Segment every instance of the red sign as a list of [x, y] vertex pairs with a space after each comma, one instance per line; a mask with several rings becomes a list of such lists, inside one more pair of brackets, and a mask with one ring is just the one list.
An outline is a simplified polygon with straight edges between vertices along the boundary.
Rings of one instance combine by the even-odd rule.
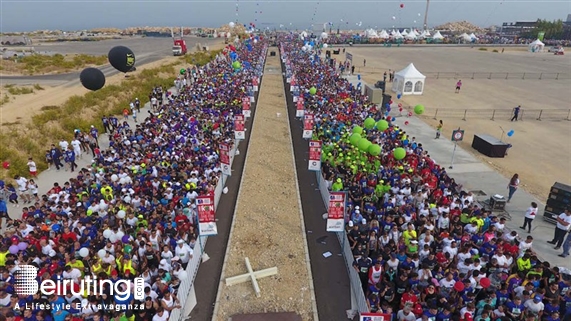
[[298, 97], [296, 105], [296, 117], [303, 117], [304, 115], [304, 98], [300, 96], [301, 97]]
[[250, 117], [251, 113], [250, 107], [251, 109], [250, 97], [243, 97], [242, 100], [242, 112], [245, 117]]
[[346, 204], [346, 192], [331, 192], [329, 198], [328, 216], [327, 223], [327, 231], [332, 232], [339, 232], [344, 231], [345, 203]]
[[257, 77], [254, 77], [252, 80], [252, 85], [253, 87], [257, 87], [259, 85], [259, 81]]
[[313, 130], [314, 122], [314, 115], [310, 113], [305, 113], [304, 116], [304, 130], [308, 130], [312, 131]]
[[224, 175], [230, 176], [231, 174], [230, 153], [230, 148], [229, 144], [224, 143], [220, 143], [219, 148], [220, 152], [219, 153], [220, 161], [222, 165], [222, 171]]
[[235, 115], [234, 120], [235, 139], [245, 139], [245, 126], [244, 115]]
[[215, 215], [214, 194], [209, 195], [197, 197], [196, 202], [198, 215], [200, 235], [204, 236], [207, 235], [217, 235], [217, 229], [216, 224]]
[[321, 170], [321, 162], [322, 146], [322, 142], [317, 140], [312, 140], [309, 144], [309, 162], [308, 169], [312, 171], [317, 171]]

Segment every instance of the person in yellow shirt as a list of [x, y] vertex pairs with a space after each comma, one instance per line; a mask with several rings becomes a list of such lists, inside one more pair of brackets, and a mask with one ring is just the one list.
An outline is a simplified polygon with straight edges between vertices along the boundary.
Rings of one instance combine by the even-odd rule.
[[527, 254], [525, 254], [525, 255], [517, 260], [517, 266], [518, 272], [522, 272], [527, 273], [531, 268], [531, 263], [530, 256]]
[[409, 246], [410, 244], [410, 240], [418, 238], [417, 237], [417, 233], [414, 229], [414, 225], [412, 223], [408, 223], [407, 228], [407, 230], [403, 232], [403, 237], [406, 245]]
[[485, 223], [481, 216], [482, 215], [478, 215], [473, 217], [468, 221], [471, 223], [476, 222], [478, 229], [478, 231], [481, 231], [484, 224]]
[[75, 268], [82, 272], [82, 276], [84, 276], [85, 267], [83, 262], [80, 260], [76, 260], [78, 259], [74, 256], [73, 255], [70, 259], [70, 260], [66, 265], [66, 266], [68, 265], [72, 267], [73, 268]]

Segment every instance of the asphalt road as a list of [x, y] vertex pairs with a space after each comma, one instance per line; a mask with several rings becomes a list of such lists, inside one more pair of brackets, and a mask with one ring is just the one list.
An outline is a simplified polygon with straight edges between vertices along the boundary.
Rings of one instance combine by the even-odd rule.
[[[95, 42], [68, 42], [43, 44], [34, 46], [35, 50], [40, 51], [45, 51], [56, 52], [64, 54], [69, 54], [73, 53], [78, 54], [106, 55], [111, 48], [115, 46], [121, 45], [129, 47], [135, 53], [136, 59], [135, 66], [141, 66], [164, 58], [172, 55], [172, 42], [171, 38], [134, 37], [114, 40], [107, 40]], [[53, 85], [58, 85], [67, 84], [74, 85], [79, 79], [80, 72], [72, 72], [72, 73], [30, 76], [0, 76], [0, 81], [5, 84], [28, 85], [36, 84]], [[214, 39], [191, 37], [185, 37], [189, 51], [194, 51], [198, 42], [203, 46], [209, 46], [221, 39]], [[108, 64], [100, 67], [100, 68], [107, 77], [120, 73]]]

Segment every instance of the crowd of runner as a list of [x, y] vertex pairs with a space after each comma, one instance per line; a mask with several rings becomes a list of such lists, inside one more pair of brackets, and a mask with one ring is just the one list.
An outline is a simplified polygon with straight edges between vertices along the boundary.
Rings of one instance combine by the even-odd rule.
[[[341, 76], [341, 65], [328, 60], [318, 53], [301, 49], [304, 44], [296, 34], [281, 37], [282, 54], [291, 68], [287, 77], [294, 77], [304, 99], [306, 111], [313, 113], [315, 121], [314, 138], [323, 142], [322, 161], [322, 173], [331, 191], [346, 191], [348, 196], [348, 210], [346, 216], [347, 237], [354, 256], [354, 267], [360, 278], [367, 303], [371, 312], [390, 314], [399, 321], [429, 320], [434, 321], [462, 320], [466, 321], [527, 320], [556, 321], [571, 317], [571, 278], [558, 268], [539, 260], [532, 248], [533, 236], [518, 237], [518, 232], [506, 230], [505, 222], [480, 206], [475, 196], [464, 190], [430, 156], [421, 143], [393, 124], [387, 113], [368, 101], [364, 95]], [[372, 156], [352, 145], [348, 138], [354, 126], [361, 126], [368, 116], [377, 120], [386, 119], [390, 125], [387, 130], [364, 130], [362, 135], [371, 142], [382, 146], [382, 155]], [[404, 159], [396, 160], [392, 152], [395, 147], [404, 147], [408, 153]], [[316, 87], [316, 94], [310, 94], [310, 87]]]
[[[94, 126], [85, 133], [76, 131], [76, 137], [70, 144], [64, 140], [47, 150], [47, 160], [57, 169], [74, 170], [75, 157], [94, 158], [90, 168], [77, 168], [77, 175], [65, 182], [56, 182], [45, 195], [38, 195], [38, 187], [31, 179], [17, 176], [16, 183], [2, 182], [0, 197], [0, 212], [5, 229], [0, 246], [0, 312], [10, 321], [117, 320], [166, 321], [172, 310], [182, 308], [176, 291], [186, 276], [185, 269], [195, 253], [194, 245], [197, 237], [197, 221], [194, 201], [197, 196], [214, 193], [221, 173], [218, 148], [221, 141], [232, 145], [234, 141], [234, 115], [242, 111], [242, 98], [251, 95], [248, 90], [258, 66], [263, 63], [265, 46], [248, 43], [229, 45], [222, 54], [205, 66], [188, 68], [177, 81], [178, 92], [156, 87], [149, 97], [151, 107], [146, 116], [141, 114], [134, 128], [122, 117], [108, 116], [103, 119], [105, 133], [99, 133]], [[17, 281], [22, 263], [37, 267], [38, 282], [50, 279], [58, 283], [53, 294], [22, 295]], [[78, 286], [88, 275], [105, 281], [102, 293], [88, 295]], [[134, 300], [133, 282], [119, 282], [141, 277], [145, 280], [143, 300]], [[124, 117], [141, 112], [141, 102], [136, 99]], [[109, 149], [99, 145], [100, 135], [109, 135]], [[242, 68], [232, 67], [232, 59], [240, 59]], [[112, 295], [111, 289], [129, 293], [125, 296]], [[35, 176], [36, 164], [30, 159], [31, 176]], [[129, 303], [143, 308], [125, 310]], [[49, 304], [52, 308], [47, 310], [36, 304]]]

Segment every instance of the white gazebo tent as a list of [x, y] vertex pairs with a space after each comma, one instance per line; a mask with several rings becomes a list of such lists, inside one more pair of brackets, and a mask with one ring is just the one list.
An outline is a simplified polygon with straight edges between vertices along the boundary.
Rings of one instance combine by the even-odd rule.
[[440, 31], [438, 31], [431, 37], [435, 40], [441, 40], [445, 38], [441, 35]]
[[533, 52], [540, 52], [544, 50], [545, 45], [538, 39], [528, 45], [528, 51]]
[[464, 33], [459, 36], [458, 37], [462, 39], [462, 40], [466, 42], [469, 42], [473, 39], [466, 33]]
[[392, 89], [393, 92], [401, 93], [403, 95], [420, 95], [423, 93], [424, 85], [426, 77], [416, 69], [412, 62], [407, 67], [395, 73], [395, 78], [393, 82]]
[[388, 33], [387, 34], [386, 30], [382, 30], [379, 35], [379, 38], [386, 39], [388, 39], [390, 37]]
[[412, 33], [408, 33], [405, 37], [405, 39], [410, 40], [416, 40], [417, 37], [416, 37], [414, 33], [410, 32]]

